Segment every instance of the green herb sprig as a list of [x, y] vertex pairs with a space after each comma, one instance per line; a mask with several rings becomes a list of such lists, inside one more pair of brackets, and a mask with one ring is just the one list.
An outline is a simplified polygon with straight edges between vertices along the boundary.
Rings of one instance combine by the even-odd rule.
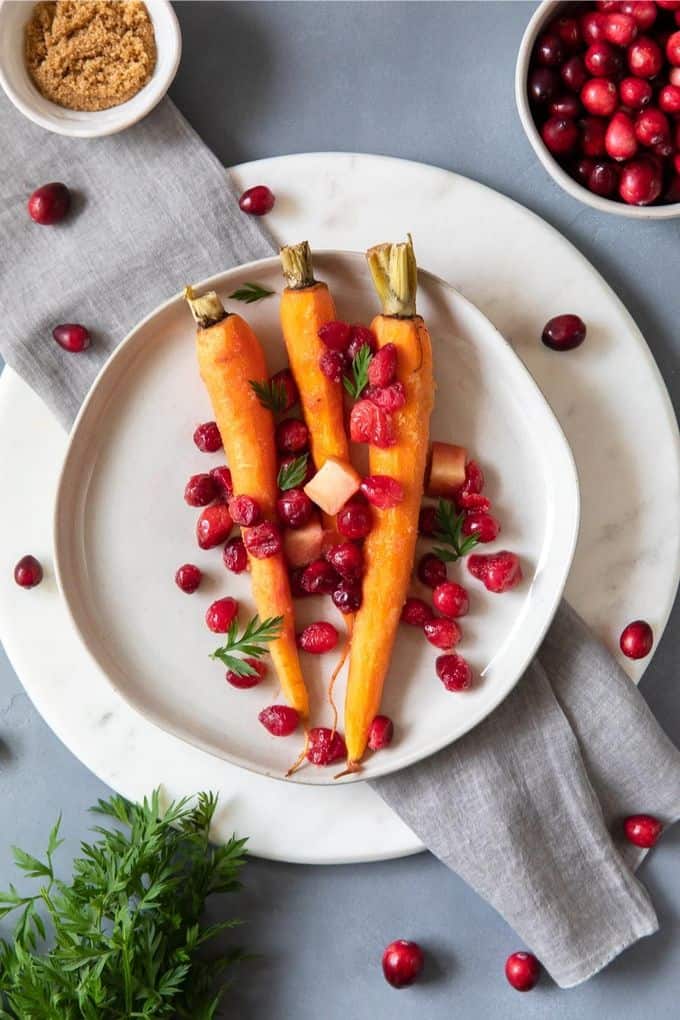
[[230, 670], [239, 676], [250, 676], [257, 675], [257, 670], [239, 655], [259, 659], [267, 652], [266, 645], [276, 639], [280, 634], [283, 621], [283, 616], [269, 618], [261, 621], [256, 614], [248, 623], [239, 637], [238, 630], [238, 621], [234, 620], [228, 630], [226, 644], [212, 653], [211, 658], [219, 660]]
[[253, 282], [248, 282], [229, 295], [230, 299], [244, 302], [248, 304], [256, 302], [275, 293], [274, 291], [264, 288], [260, 284]]
[[251, 388], [256, 395], [261, 405], [275, 414], [280, 414], [284, 412], [286, 408], [288, 399], [288, 395], [285, 384], [280, 380], [271, 379], [264, 383], [254, 380], [249, 380], [249, 384]]
[[278, 473], [277, 480], [278, 488], [282, 491], [286, 491], [300, 486], [303, 482], [307, 474], [308, 454], [304, 453], [289, 463], [281, 466]]
[[462, 536], [462, 527], [465, 517], [465, 512], [458, 513], [453, 503], [444, 499], [440, 499], [437, 506], [435, 539], [445, 545], [433, 547], [433, 553], [444, 562], [453, 562], [466, 555], [477, 545], [479, 540], [476, 535]]
[[368, 344], [364, 344], [359, 350], [352, 360], [352, 375], [343, 375], [343, 384], [345, 389], [354, 400], [358, 399], [368, 383], [368, 369], [373, 357], [373, 353]]
[[234, 919], [207, 926], [203, 920], [205, 901], [213, 894], [239, 889], [238, 876], [245, 860], [244, 841], [233, 838], [224, 846], [212, 847], [209, 842], [209, 829], [218, 801], [214, 794], [202, 792], [192, 806], [186, 797], [162, 809], [158, 790], [137, 806], [116, 795], [92, 809], [112, 824], [95, 826], [96, 841], [81, 844], [81, 856], [74, 861], [71, 883], [56, 878], [52, 857], [61, 844], [59, 819], [50, 834], [44, 860], [14, 848], [14, 861], [27, 877], [40, 881], [40, 889], [33, 895], [19, 893], [13, 885], [0, 894], [0, 916], [20, 912], [13, 939], [0, 941], [0, 1016], [5, 1020], [109, 1020], [125, 1018], [184, 1018], [194, 1020], [214, 1020], [222, 996], [226, 970], [245, 955], [241, 950], [205, 952], [217, 934], [240, 923]]

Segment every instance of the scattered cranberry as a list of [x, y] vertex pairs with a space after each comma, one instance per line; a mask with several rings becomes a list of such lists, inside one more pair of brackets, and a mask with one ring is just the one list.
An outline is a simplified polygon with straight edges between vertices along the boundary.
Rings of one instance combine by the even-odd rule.
[[466, 465], [465, 470], [465, 480], [461, 488], [460, 492], [471, 494], [478, 494], [482, 492], [485, 482], [484, 474], [480, 466], [473, 460], [469, 460]]
[[304, 568], [300, 567], [289, 568], [289, 579], [291, 591], [293, 598], [304, 598], [308, 596], [308, 594], [301, 586], [301, 578]]
[[457, 692], [469, 689], [472, 683], [472, 672], [469, 665], [463, 657], [454, 653], [437, 656], [435, 665], [437, 676], [442, 682], [446, 690], [452, 692]]
[[429, 605], [422, 599], [415, 597], [408, 597], [405, 602], [401, 612], [400, 621], [410, 626], [422, 628], [425, 623], [433, 619], [433, 614]]
[[607, 41], [592, 43], [585, 53], [584, 60], [586, 67], [590, 74], [595, 77], [609, 77], [616, 76], [622, 68], [622, 61], [620, 53]]
[[618, 161], [631, 159], [636, 153], [638, 146], [636, 135], [636, 129], [630, 117], [622, 111], [618, 111], [611, 119], [606, 132], [605, 143], [607, 154], [612, 158]]
[[196, 566], [192, 564], [184, 564], [176, 570], [175, 581], [178, 587], [184, 592], [188, 594], [194, 593], [200, 585], [202, 578], [202, 571]]
[[396, 441], [391, 417], [389, 413], [375, 404], [372, 400], [362, 399], [354, 404], [350, 414], [350, 436], [353, 442], [362, 443], [370, 443], [383, 449], [394, 445]]
[[353, 359], [364, 346], [368, 346], [371, 352], [375, 352], [377, 347], [377, 341], [374, 332], [369, 328], [359, 324], [353, 324], [350, 329], [350, 337], [348, 351], [349, 356]]
[[196, 429], [193, 436], [194, 443], [201, 452], [212, 453], [222, 448], [222, 440], [216, 423], [212, 421], [199, 425]]
[[222, 556], [225, 567], [232, 572], [238, 574], [246, 570], [248, 563], [247, 552], [242, 538], [235, 537], [228, 540], [224, 547]]
[[469, 598], [466, 589], [456, 582], [445, 581], [436, 587], [433, 592], [433, 605], [441, 614], [452, 619], [466, 615], [469, 609]]
[[230, 670], [226, 672], [226, 680], [232, 686], [238, 689], [250, 689], [258, 685], [266, 675], [267, 671], [267, 667], [265, 663], [258, 659], [247, 657], [244, 660], [257, 672], [254, 674], [243, 675]]
[[653, 38], [646, 36], [641, 36], [631, 44], [627, 51], [628, 65], [631, 72], [638, 77], [647, 78], [652, 78], [661, 71], [663, 64], [663, 52]]
[[593, 78], [586, 82], [581, 91], [580, 95], [581, 101], [588, 112], [596, 116], [608, 117], [612, 115], [616, 109], [618, 101], [618, 94], [616, 86], [612, 81], [602, 78]]
[[[588, 74], [583, 60], [581, 56], [573, 56], [563, 64], [560, 72], [563, 83], [573, 92], [579, 93], [588, 79]], [[531, 84], [533, 77], [537, 74], [541, 75], [550, 74], [550, 81], [553, 81], [554, 72], [548, 72], [544, 69], [537, 69], [529, 79], [529, 94], [532, 95], [532, 89]], [[543, 102], [549, 102], [554, 94], [555, 91], [554, 86], [552, 92]]]
[[291, 735], [297, 728], [299, 721], [299, 714], [294, 708], [284, 705], [272, 705], [262, 710], [258, 715], [258, 719], [268, 732], [274, 736], [281, 737]]
[[448, 650], [455, 646], [461, 639], [461, 633], [459, 628], [455, 622], [447, 618], [434, 618], [424, 623], [423, 628], [424, 634], [428, 641], [436, 647], [444, 650]]
[[37, 188], [31, 195], [28, 201], [28, 213], [36, 223], [43, 225], [52, 225], [62, 220], [68, 213], [70, 206], [70, 191], [63, 183], [53, 182]]
[[227, 501], [233, 496], [233, 486], [231, 473], [228, 467], [224, 466], [219, 466], [211, 470], [210, 474], [215, 484], [219, 496], [222, 500]]
[[351, 540], [358, 540], [366, 537], [371, 530], [372, 522], [372, 513], [368, 504], [357, 499], [353, 498], [344, 505], [338, 513], [336, 519], [337, 529], [342, 536]]
[[239, 612], [239, 605], [237, 601], [229, 596], [215, 601], [208, 607], [205, 617], [206, 623], [209, 629], [215, 633], [226, 633]]
[[668, 84], [661, 88], [658, 95], [659, 108], [666, 113], [673, 114], [680, 114], [680, 85]]
[[423, 556], [418, 564], [417, 573], [418, 578], [424, 584], [433, 589], [447, 580], [447, 575], [446, 566], [441, 559], [431, 552]]
[[332, 601], [336, 608], [343, 614], [350, 614], [358, 611], [362, 603], [362, 589], [360, 583], [355, 581], [341, 580], [332, 593]]
[[592, 192], [603, 197], [608, 197], [614, 194], [618, 188], [619, 178], [619, 173], [616, 166], [605, 162], [596, 162], [593, 166], [588, 177], [587, 186]]
[[340, 321], [331, 321], [322, 325], [318, 331], [318, 336], [329, 349], [338, 352], [346, 352], [350, 343], [350, 335], [351, 329], [348, 323]]
[[534, 955], [523, 951], [513, 953], [507, 958], [505, 966], [505, 976], [512, 987], [521, 992], [529, 991], [537, 984], [540, 974], [540, 963]]
[[542, 342], [552, 350], [563, 351], [574, 349], [582, 344], [586, 336], [586, 325], [580, 317], [574, 314], [563, 314], [552, 318], [545, 325], [542, 335]]
[[198, 507], [206, 506], [217, 498], [218, 492], [214, 479], [211, 474], [203, 473], [192, 475], [187, 483], [184, 492], [184, 501], [191, 506]]
[[666, 55], [670, 63], [675, 66], [680, 66], [680, 31], [677, 31], [671, 34], [666, 43]]
[[418, 977], [424, 967], [424, 958], [423, 951], [417, 943], [401, 939], [389, 944], [384, 951], [382, 959], [382, 967], [385, 978], [389, 984], [398, 989], [411, 985]]
[[289, 418], [279, 422], [276, 428], [276, 441], [277, 447], [282, 453], [293, 454], [299, 454], [303, 452], [308, 448], [309, 438], [309, 432], [307, 427], [303, 421], [293, 418]]
[[14, 579], [17, 585], [24, 588], [32, 588], [40, 584], [43, 578], [43, 570], [39, 561], [33, 556], [29, 554], [22, 557], [17, 563], [14, 569]]
[[497, 553], [484, 555], [480, 554], [471, 555], [467, 561], [468, 569], [472, 576], [482, 581], [488, 591], [495, 593], [502, 593], [515, 587], [522, 579], [522, 572], [519, 558], [513, 553], [504, 550]]
[[406, 404], [406, 393], [402, 382], [398, 381], [384, 387], [368, 386], [364, 393], [364, 397], [375, 404], [384, 411], [391, 413], [400, 409]]
[[626, 626], [621, 634], [619, 644], [623, 654], [632, 659], [640, 659], [645, 657], [650, 653], [653, 643], [653, 630], [645, 620], [636, 620]]
[[239, 206], [242, 211], [251, 215], [262, 216], [267, 214], [273, 209], [275, 202], [275, 196], [267, 186], [259, 185], [250, 188], [243, 192], [239, 200]]
[[79, 353], [87, 349], [90, 345], [91, 339], [89, 331], [83, 326], [79, 324], [68, 323], [56, 326], [52, 332], [53, 337], [60, 346], [65, 350], [72, 353]]
[[244, 527], [251, 527], [258, 524], [262, 521], [262, 512], [260, 507], [256, 500], [247, 495], [236, 495], [229, 502], [229, 509], [233, 522], [238, 525]]
[[621, 173], [619, 184], [619, 195], [626, 203], [639, 206], [644, 206], [649, 204], [659, 197], [662, 186], [662, 177], [658, 164], [648, 157], [642, 157], [631, 161], [624, 166]]
[[243, 541], [249, 554], [258, 559], [266, 559], [278, 554], [282, 548], [282, 541], [280, 532], [276, 524], [266, 521], [260, 524], [248, 528], [243, 531]]
[[303, 570], [300, 580], [300, 587], [309, 594], [331, 594], [339, 583], [339, 577], [332, 565], [325, 559], [319, 559], [313, 561]]
[[419, 515], [418, 528], [420, 535], [427, 537], [433, 537], [437, 530], [437, 509], [433, 506], [423, 506], [420, 511]]
[[552, 153], [559, 155], [566, 155], [572, 152], [576, 146], [579, 138], [578, 128], [572, 120], [567, 118], [551, 116], [544, 124], [542, 130], [542, 136], [543, 140]]
[[360, 488], [369, 503], [378, 508], [384, 510], [394, 508], [404, 500], [404, 489], [400, 482], [388, 475], [369, 475], [364, 478]]
[[630, 14], [618, 12], [614, 12], [608, 15], [604, 29], [605, 38], [611, 43], [620, 47], [627, 47], [636, 38], [638, 31], [638, 26], [634, 17]]
[[302, 488], [293, 488], [284, 492], [277, 500], [277, 512], [280, 519], [287, 527], [294, 528], [302, 527], [310, 520], [313, 510], [312, 502]]
[[[307, 484], [315, 474], [315, 468], [311, 458], [307, 456], [305, 475], [301, 483], [303, 486]], [[298, 460], [298, 456], [291, 454], [281, 458], [279, 462], [279, 470], [286, 468]]]
[[369, 730], [368, 741], [368, 746], [370, 750], [377, 751], [383, 749], [389, 745], [392, 741], [394, 733], [394, 726], [392, 720], [388, 717], [383, 715], [379, 715], [374, 718]]
[[324, 376], [334, 382], [341, 382], [343, 375], [349, 370], [349, 360], [346, 354], [338, 351], [327, 350], [320, 356], [319, 365], [321, 371]]
[[651, 147], [670, 138], [670, 125], [667, 117], [662, 111], [655, 107], [649, 107], [639, 113], [636, 119], [634, 128], [636, 138], [641, 144]]
[[486, 513], [471, 513], [466, 516], [463, 522], [461, 530], [465, 537], [475, 535], [480, 543], [488, 543], [494, 541], [500, 532], [500, 526], [498, 521], [492, 516]]
[[196, 530], [198, 544], [201, 549], [210, 549], [226, 541], [229, 536], [233, 526], [233, 522], [227, 505], [219, 503], [205, 508], [198, 519]]
[[639, 814], [627, 817], [624, 821], [624, 833], [627, 840], [638, 847], [651, 848], [656, 844], [663, 828], [662, 822], [652, 816], [645, 814]]
[[341, 734], [325, 727], [314, 727], [309, 730], [306, 757], [313, 764], [319, 766], [326, 766], [345, 758], [347, 753], [345, 742]]
[[333, 625], [325, 621], [320, 621], [307, 625], [297, 637], [297, 643], [303, 651], [313, 654], [321, 654], [332, 651], [336, 647], [338, 640], [338, 632]]
[[650, 83], [644, 79], [633, 77], [626, 77], [619, 84], [619, 92], [622, 103], [628, 107], [635, 109], [641, 109], [649, 104], [652, 98], [653, 93], [653, 89]]
[[329, 547], [325, 553], [325, 557], [338, 574], [345, 580], [354, 581], [358, 580], [362, 577], [364, 570], [363, 552], [359, 546], [351, 542], [344, 542]]
[[559, 66], [562, 62], [565, 54], [563, 42], [558, 34], [546, 33], [538, 39], [536, 46], [536, 57], [539, 63], [544, 66], [553, 67]]
[[368, 370], [368, 380], [371, 385], [377, 387], [384, 387], [389, 385], [393, 380], [396, 372], [397, 360], [397, 347], [392, 343], [388, 343], [381, 348], [374, 356], [369, 365]]
[[566, 93], [554, 99], [549, 105], [549, 111], [551, 115], [564, 118], [576, 119], [583, 109], [577, 96], [571, 93]]
[[285, 395], [285, 400], [282, 407], [282, 412], [287, 412], [299, 401], [299, 392], [293, 376], [289, 369], [282, 369], [273, 375], [270, 382], [280, 391]]

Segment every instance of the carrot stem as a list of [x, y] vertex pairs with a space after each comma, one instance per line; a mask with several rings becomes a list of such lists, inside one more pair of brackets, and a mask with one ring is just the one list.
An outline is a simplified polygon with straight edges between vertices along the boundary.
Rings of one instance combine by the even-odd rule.
[[193, 287], [189, 285], [184, 288], [183, 294], [188, 304], [195, 321], [199, 328], [205, 329], [223, 320], [228, 314], [215, 291], [211, 291], [201, 296], [196, 297]]
[[409, 234], [407, 241], [399, 243], [386, 243], [375, 246], [368, 250], [367, 259], [376, 291], [381, 302], [384, 315], [408, 318], [414, 317], [416, 312], [417, 267], [411, 238]]
[[303, 289], [315, 284], [310, 246], [307, 240], [297, 244], [281, 247], [280, 254], [283, 274], [288, 287], [295, 290]]

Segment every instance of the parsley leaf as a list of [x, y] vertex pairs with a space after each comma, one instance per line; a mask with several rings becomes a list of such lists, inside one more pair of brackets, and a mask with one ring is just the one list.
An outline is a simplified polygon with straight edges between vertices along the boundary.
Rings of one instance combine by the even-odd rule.
[[308, 455], [309, 454], [305, 453], [288, 464], [282, 465], [279, 470], [277, 480], [278, 488], [282, 491], [286, 491], [290, 489], [299, 487], [305, 479], [307, 473]]
[[364, 344], [353, 358], [352, 365], [352, 375], [343, 375], [343, 384], [345, 389], [353, 399], [358, 399], [368, 383], [368, 368], [373, 357], [373, 353], [368, 344]]
[[264, 383], [254, 380], [250, 380], [249, 384], [251, 388], [256, 394], [261, 405], [275, 414], [279, 414], [286, 410], [288, 399], [288, 394], [286, 388], [285, 383], [280, 380], [271, 379]]
[[229, 295], [230, 299], [236, 300], [250, 304], [258, 301], [273, 294], [274, 292], [263, 287], [257, 283], [249, 282]]
[[432, 552], [444, 562], [453, 562], [466, 555], [477, 545], [479, 540], [476, 535], [462, 537], [462, 527], [465, 517], [465, 511], [457, 513], [453, 503], [444, 499], [439, 499], [436, 515], [436, 524], [437, 530], [434, 537], [439, 542], [444, 543], [448, 548], [440, 546], [433, 548]]
[[239, 638], [238, 631], [238, 621], [234, 619], [227, 633], [226, 644], [212, 653], [211, 658], [219, 660], [230, 670], [240, 676], [250, 676], [257, 675], [257, 670], [238, 655], [243, 655], [257, 659], [261, 658], [266, 652], [266, 645], [280, 636], [283, 620], [282, 616], [269, 618], [261, 621], [256, 614], [248, 623]]

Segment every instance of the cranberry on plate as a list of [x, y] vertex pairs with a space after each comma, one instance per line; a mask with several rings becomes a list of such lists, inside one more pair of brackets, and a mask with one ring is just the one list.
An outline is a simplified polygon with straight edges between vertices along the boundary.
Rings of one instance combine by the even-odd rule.
[[177, 569], [175, 576], [175, 581], [180, 590], [188, 594], [192, 594], [199, 588], [202, 578], [202, 572], [196, 565], [190, 564], [184, 564]]
[[239, 206], [242, 211], [251, 215], [262, 216], [270, 212], [274, 206], [275, 202], [275, 196], [269, 188], [263, 185], [258, 185], [250, 188], [243, 192], [239, 200]]

